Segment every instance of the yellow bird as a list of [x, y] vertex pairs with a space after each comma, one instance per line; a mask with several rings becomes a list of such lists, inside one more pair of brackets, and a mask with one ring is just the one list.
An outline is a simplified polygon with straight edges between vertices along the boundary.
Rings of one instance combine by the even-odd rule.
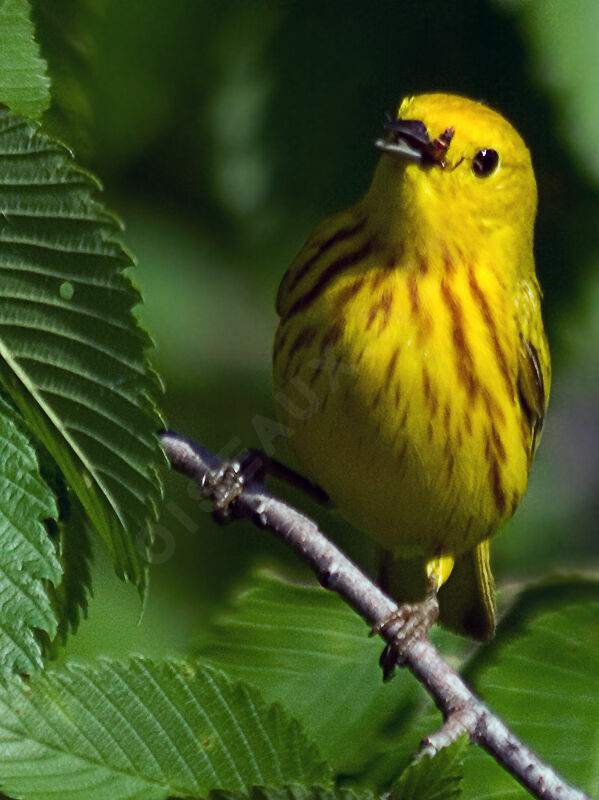
[[533, 230], [538, 195], [529, 151], [519, 134], [502, 116], [480, 103], [444, 93], [406, 97], [377, 147], [383, 152], [370, 187], [360, 203], [318, 225], [284, 276], [277, 296], [279, 323], [274, 346], [274, 377], [276, 406], [297, 457], [310, 477], [324, 489], [344, 517], [388, 552], [383, 572], [385, 585], [400, 602], [437, 594], [442, 624], [480, 640], [493, 636], [496, 615], [488, 539], [512, 516], [523, 496], [546, 409], [550, 384], [550, 359], [540, 311], [540, 293], [533, 256]]

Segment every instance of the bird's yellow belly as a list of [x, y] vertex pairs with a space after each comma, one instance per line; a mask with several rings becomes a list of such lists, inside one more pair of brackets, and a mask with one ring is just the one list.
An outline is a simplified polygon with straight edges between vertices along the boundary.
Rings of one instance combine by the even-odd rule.
[[[516, 346], [506, 307], [505, 320], [497, 319], [493, 330], [501, 330], [500, 342], [493, 340], [483, 313], [465, 318], [460, 306], [461, 280], [459, 276], [449, 285], [434, 276], [419, 276], [417, 283], [403, 274], [376, 280], [376, 276], [340, 308], [341, 287], [335, 287], [313, 307], [302, 323], [315, 333], [290, 352], [298, 337], [286, 337], [287, 343], [275, 357], [275, 379], [278, 410], [290, 436], [290, 443], [304, 467], [348, 520], [386, 548], [402, 555], [419, 553], [427, 555], [464, 553], [496, 531], [513, 513], [525, 489], [528, 470], [527, 442], [518, 404], [507, 373]], [[495, 313], [501, 315], [502, 303], [495, 301]]]

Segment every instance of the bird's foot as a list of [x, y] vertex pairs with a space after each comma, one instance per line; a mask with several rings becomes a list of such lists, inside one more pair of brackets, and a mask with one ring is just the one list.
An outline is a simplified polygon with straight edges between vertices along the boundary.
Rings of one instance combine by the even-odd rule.
[[213, 514], [217, 522], [223, 524], [231, 520], [234, 507], [230, 506], [243, 491], [244, 487], [253, 482], [263, 482], [267, 476], [271, 476], [296, 488], [320, 504], [329, 505], [329, 498], [323, 490], [295, 471], [257, 449], [250, 449], [243, 452], [238, 459], [224, 462], [205, 479], [202, 486], [203, 495], [213, 502]]
[[222, 464], [219, 468], [214, 470], [205, 477], [201, 487], [203, 496], [212, 501], [212, 509], [215, 520], [220, 523], [225, 523], [231, 519], [231, 504], [242, 492], [246, 481], [241, 463], [237, 461], [229, 461]]
[[388, 681], [393, 677], [395, 666], [405, 664], [405, 657], [411, 643], [415, 640], [426, 638], [431, 627], [437, 620], [439, 613], [439, 606], [436, 594], [431, 594], [421, 601], [410, 603], [403, 603], [387, 618], [373, 627], [371, 635], [383, 634], [393, 629], [393, 640], [387, 644], [381, 655], [379, 662], [383, 672], [383, 680]]
[[323, 505], [330, 505], [329, 498], [321, 488], [275, 459], [256, 449], [250, 449], [243, 452], [238, 459], [225, 462], [208, 476], [202, 486], [203, 495], [213, 501], [213, 514], [217, 522], [226, 523], [232, 518], [231, 504], [242, 493], [245, 486], [253, 482], [263, 482], [267, 476], [271, 476], [298, 489], [315, 501]]

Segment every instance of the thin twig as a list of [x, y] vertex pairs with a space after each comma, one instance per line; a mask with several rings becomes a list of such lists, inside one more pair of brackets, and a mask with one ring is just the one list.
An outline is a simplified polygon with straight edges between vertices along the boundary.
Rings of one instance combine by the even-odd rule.
[[[444, 660], [428, 639], [415, 639], [402, 650], [401, 666], [406, 666], [427, 690], [444, 716], [445, 722], [441, 729], [423, 740], [424, 751], [433, 754], [467, 732], [471, 740], [483, 748], [534, 796], [546, 800], [591, 800], [586, 794], [566, 784], [551, 767], [543, 762], [514, 735], [501, 720], [476, 697], [462, 679]], [[252, 480], [241, 488], [227, 508], [233, 518], [249, 518], [258, 526], [269, 530], [307, 561], [324, 588], [337, 592], [370, 626], [379, 626], [396, 611], [397, 605], [374, 584], [332, 543], [324, 536], [313, 521], [269, 492], [261, 482]], [[172, 431], [161, 434], [162, 443], [174, 469], [197, 481], [207, 496], [211, 496], [215, 475], [222, 474], [223, 462], [208, 451]], [[398, 631], [396, 625], [382, 626], [380, 635], [388, 644], [393, 645]]]

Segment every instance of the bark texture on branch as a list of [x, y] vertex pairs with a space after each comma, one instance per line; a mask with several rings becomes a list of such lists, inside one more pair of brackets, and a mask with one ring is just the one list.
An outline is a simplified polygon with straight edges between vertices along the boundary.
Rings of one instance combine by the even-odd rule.
[[[312, 520], [268, 491], [262, 482], [252, 478], [245, 484], [241, 479], [236, 490], [223, 498], [221, 477], [228, 468], [217, 456], [176, 433], [164, 432], [160, 437], [173, 469], [198, 482], [206, 496], [214, 500], [218, 511], [226, 510], [234, 518], [250, 518], [257, 526], [268, 530], [288, 545], [309, 564], [322, 586], [337, 593], [371, 626], [382, 626], [380, 636], [392, 647], [398, 634], [398, 624], [382, 625], [397, 609], [397, 604], [388, 597], [322, 533]], [[400, 666], [406, 666], [427, 690], [444, 716], [444, 726], [423, 740], [423, 749], [433, 754], [468, 732], [471, 741], [483, 748], [534, 796], [546, 800], [591, 800], [586, 794], [566, 784], [551, 767], [543, 762], [513, 734], [499, 718], [476, 697], [457, 672], [450, 667], [428, 639], [415, 639], [403, 647]]]

